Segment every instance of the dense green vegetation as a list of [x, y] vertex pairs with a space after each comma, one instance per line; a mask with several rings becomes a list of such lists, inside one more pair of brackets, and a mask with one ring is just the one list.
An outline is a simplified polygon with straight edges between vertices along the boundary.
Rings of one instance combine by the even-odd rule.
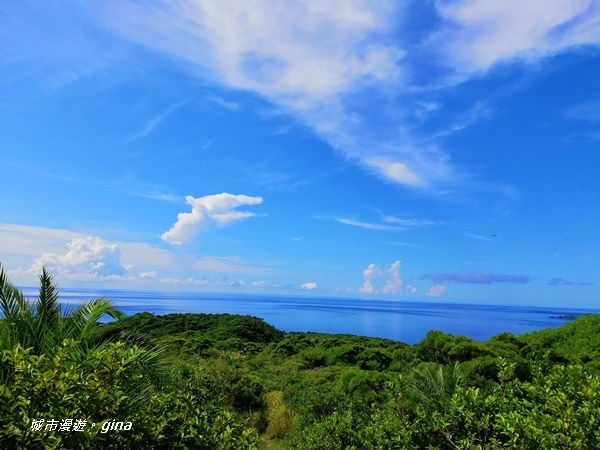
[[[522, 449], [600, 449], [600, 315], [585, 315], [561, 327], [520, 335], [502, 333], [484, 342], [431, 330], [421, 342], [412, 346], [388, 340], [355, 336], [281, 332], [259, 318], [224, 314], [171, 314], [159, 317], [145, 312], [95, 327], [93, 334], [66, 333], [61, 341], [52, 341], [52, 348], [34, 345], [17, 337], [29, 335], [6, 318], [0, 321], [2, 360], [0, 386], [0, 448], [82, 448], [319, 449]], [[32, 419], [83, 419], [98, 425], [83, 432], [37, 431], [30, 429]], [[102, 424], [114, 419], [133, 423], [131, 431], [98, 432]], [[2, 304], [19, 293], [5, 288], [0, 293]], [[67, 327], [69, 314], [64, 314], [56, 328]], [[39, 305], [25, 314], [39, 314]], [[97, 316], [83, 315], [94, 322]]]
[[73, 309], [63, 308], [58, 301], [58, 294], [47, 271], [41, 272], [39, 298], [29, 302], [10, 282], [0, 266], [0, 449], [120, 449], [141, 448], [164, 449], [190, 448], [199, 449], [257, 449], [257, 432], [243, 422], [220, 398], [215, 396], [201, 375], [189, 374], [183, 377], [179, 366], [170, 362], [165, 352], [136, 330], [118, 330], [100, 327], [98, 321], [104, 314], [120, 320], [124, 315], [107, 299], [93, 300]]

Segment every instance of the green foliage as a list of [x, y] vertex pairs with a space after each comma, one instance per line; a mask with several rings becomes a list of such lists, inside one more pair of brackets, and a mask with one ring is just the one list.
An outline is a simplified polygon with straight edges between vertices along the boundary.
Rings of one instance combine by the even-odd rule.
[[[97, 301], [77, 310], [64, 311], [59, 308], [58, 295], [47, 272], [42, 272], [40, 296], [30, 305], [0, 271], [0, 301], [5, 319], [0, 320], [1, 355], [0, 376], [0, 448], [92, 448], [141, 448], [258, 449], [258, 433], [267, 448], [308, 450], [313, 449], [514, 449], [600, 448], [600, 316], [584, 316], [562, 327], [518, 336], [504, 332], [483, 343], [433, 330], [416, 346], [376, 338], [312, 333], [284, 333], [255, 317], [224, 314], [171, 314], [163, 316], [142, 313], [98, 327], [99, 314], [110, 311], [119, 316], [110, 303]], [[32, 419], [84, 419], [97, 425], [83, 432], [35, 431], [30, 429]], [[133, 430], [99, 433], [99, 427], [111, 420], [131, 421]], [[159, 344], [167, 349], [170, 365], [156, 349]]]
[[567, 323], [559, 328], [542, 330], [523, 335], [519, 339], [525, 344], [521, 351], [522, 356], [540, 361], [547, 360], [552, 363], [565, 364], [584, 364], [590, 369], [598, 368], [594, 362], [600, 360], [600, 315], [583, 315], [572, 322]]
[[319, 346], [314, 347], [309, 347], [302, 350], [299, 354], [300, 358], [303, 360], [303, 364], [305, 368], [311, 369], [325, 366], [327, 362], [326, 350]]
[[343, 372], [336, 383], [336, 389], [339, 395], [348, 397], [352, 402], [357, 404], [362, 403], [368, 405], [375, 403], [380, 403], [385, 397], [385, 385], [389, 378], [386, 374], [378, 372], [355, 369], [350, 369]]
[[[71, 350], [77, 346], [76, 342], [65, 340], [52, 357], [33, 355], [31, 349], [24, 349], [17, 344], [12, 350], [2, 350], [2, 363], [7, 374], [5, 382], [0, 385], [0, 441], [2, 448], [11, 449], [81, 448], [86, 449], [129, 448], [140, 447], [145, 448], [250, 449], [257, 448], [255, 433], [247, 429], [230, 413], [211, 404], [206, 404], [189, 392], [169, 391], [158, 392], [143, 367], [153, 355], [150, 351], [120, 343], [108, 344], [90, 353], [82, 363]], [[68, 418], [86, 420], [88, 424], [83, 432], [31, 430], [32, 420], [61, 420]], [[132, 422], [133, 430], [100, 432], [102, 424], [113, 419]]]
[[465, 336], [454, 336], [435, 330], [428, 332], [425, 338], [415, 346], [419, 357], [422, 361], [433, 362], [444, 364], [469, 361], [490, 354], [489, 350], [484, 346], [477, 342]]
[[391, 356], [386, 350], [377, 348], [368, 348], [361, 351], [357, 357], [357, 364], [359, 368], [366, 370], [384, 370], [388, 368], [392, 360]]
[[86, 353], [108, 341], [97, 334], [97, 322], [104, 314], [117, 319], [122, 317], [123, 313], [115, 307], [111, 301], [102, 298], [89, 301], [75, 308], [66, 308], [60, 305], [58, 292], [48, 272], [43, 268], [40, 278], [39, 296], [32, 301], [25, 298], [22, 292], [12, 285], [4, 269], [0, 265], [0, 310], [3, 317], [0, 321], [0, 350], [7, 350], [19, 345], [24, 348], [30, 348], [33, 355], [53, 355], [65, 338], [77, 341], [77, 346], [70, 350], [82, 360]]
[[125, 318], [117, 323], [106, 325], [107, 331], [114, 333], [125, 330], [144, 334], [156, 338], [167, 336], [175, 336], [184, 332], [186, 338], [197, 334], [213, 342], [220, 342], [228, 339], [237, 338], [242, 341], [261, 343], [278, 342], [283, 338], [283, 333], [261, 319], [256, 317], [227, 314], [169, 314], [162, 316], [156, 316], [149, 313], [140, 313]]
[[332, 384], [317, 386], [310, 386], [302, 390], [295, 396], [293, 406], [294, 410], [298, 412], [302, 425], [306, 425], [322, 421], [337, 411], [343, 411], [348, 408], [351, 400], [349, 396], [341, 394], [339, 390]]

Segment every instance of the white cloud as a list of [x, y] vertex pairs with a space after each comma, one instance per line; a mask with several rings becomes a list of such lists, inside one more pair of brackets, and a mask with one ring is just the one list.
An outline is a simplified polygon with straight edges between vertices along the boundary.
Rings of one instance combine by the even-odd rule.
[[195, 234], [211, 226], [221, 227], [233, 222], [254, 216], [255, 214], [251, 212], [236, 211], [235, 209], [244, 205], [257, 205], [262, 203], [262, 197], [252, 197], [245, 195], [235, 195], [227, 193], [223, 193], [197, 198], [190, 196], [185, 197], [187, 203], [193, 207], [191, 213], [181, 213], [177, 215], [178, 220], [169, 230], [161, 235], [162, 239], [172, 244], [180, 245], [192, 238]]
[[189, 102], [183, 101], [169, 107], [164, 111], [150, 119], [140, 130], [126, 140], [123, 145], [127, 145], [145, 137], [150, 134], [166, 119], [177, 110]]
[[369, 229], [389, 231], [400, 231], [404, 229], [402, 228], [388, 225], [373, 223], [364, 222], [351, 219], [343, 218], [336, 218], [337, 221], [344, 224], [364, 228]]
[[[414, 141], [406, 127], [398, 126], [398, 114], [388, 115], [380, 108], [381, 115], [365, 114], [357, 100], [360, 96], [381, 97], [381, 102], [392, 101], [399, 96], [414, 94], [407, 81], [404, 59], [405, 53], [396, 34], [398, 10], [404, 7], [393, 1], [343, 0], [316, 2], [310, 0], [237, 2], [233, 4], [212, 0], [182, 0], [176, 3], [142, 4], [122, 1], [112, 3], [105, 15], [105, 24], [131, 40], [178, 57], [198, 68], [201, 76], [228, 87], [256, 93], [307, 125], [332, 147], [390, 181], [416, 188], [429, 188], [434, 181], [446, 181], [453, 176], [444, 154], [433, 146], [409, 145]], [[390, 131], [384, 138], [371, 130], [382, 128], [383, 122]], [[418, 101], [419, 108], [431, 110], [438, 108], [430, 102]]]
[[251, 3], [241, 2], [230, 4], [212, 0], [184, 0], [160, 6], [143, 6], [128, 2], [114, 2], [106, 18], [110, 25], [131, 39], [177, 55], [211, 71], [229, 86], [246, 90], [253, 90], [283, 105], [297, 109], [311, 108], [324, 99], [333, 98], [362, 82], [393, 77], [397, 70], [395, 62], [402, 54], [401, 50], [382, 44], [381, 40], [369, 39], [387, 29], [395, 5], [389, 1], [378, 2], [337, 0], [318, 3], [307, 1], [274, 1], [258, 0]]
[[306, 290], [312, 290], [317, 289], [318, 286], [316, 282], [307, 282], [300, 285], [300, 288]]
[[402, 292], [402, 288], [403, 282], [400, 271], [401, 265], [401, 261], [398, 260], [389, 265], [383, 270], [373, 263], [368, 266], [363, 272], [363, 285], [359, 288], [359, 292], [371, 294], [383, 293], [386, 294], [398, 294]]
[[566, 116], [573, 119], [583, 120], [592, 123], [600, 123], [600, 99], [594, 99], [596, 100], [587, 101], [576, 105], [566, 111]]
[[433, 41], [433, 45], [440, 45], [448, 57], [448, 61], [461, 72], [470, 72], [486, 70], [495, 64], [517, 58], [534, 60], [560, 52], [575, 46], [600, 43], [600, 4], [595, 0], [502, 0], [466, 0], [454, 2], [437, 1], [436, 6], [439, 14], [446, 22], [446, 29]]
[[158, 274], [157, 271], [150, 271], [146, 272], [143, 272], [139, 274], [139, 277], [143, 279], [144, 278], [153, 278], [157, 277]]
[[[457, 81], [448, 83], [448, 71], [432, 71], [430, 80], [416, 90], [410, 77], [421, 70], [418, 54], [407, 54], [413, 47], [423, 54], [441, 54], [450, 70], [460, 74], [458, 82], [477, 74], [500, 62], [520, 58], [537, 59], [584, 44], [600, 42], [600, 7], [595, 0], [487, 0], [437, 1], [432, 4], [439, 17], [438, 28], [423, 30], [417, 46], [402, 31], [402, 21], [411, 19], [403, 12], [410, 2], [355, 0], [332, 0], [325, 2], [306, 0], [260, 0], [234, 3], [215, 0], [181, 0], [177, 2], [146, 3], [112, 0], [102, 9], [105, 25], [129, 39], [151, 48], [177, 56], [196, 69], [196, 74], [217, 84], [257, 94], [305, 124], [332, 147], [386, 180], [412, 188], [430, 190], [443, 184], [461, 182], [465, 178], [452, 167], [445, 152], [415, 134], [412, 121], [422, 122], [444, 106], [430, 97], [431, 87], [453, 87]], [[377, 111], [363, 109], [365, 97], [382, 105]]]
[[123, 276], [127, 271], [121, 262], [121, 254], [118, 245], [93, 236], [88, 236], [84, 238], [74, 238], [67, 245], [67, 252], [62, 254], [52, 253], [45, 253], [35, 259], [30, 270], [38, 274], [44, 266], [50, 271], [62, 276], [71, 277], [96, 277]]
[[392, 216], [385, 216], [384, 219], [387, 223], [391, 223], [398, 224], [404, 226], [415, 227], [420, 226], [441, 225], [445, 223], [441, 222], [436, 222], [424, 219], [405, 219]]
[[366, 161], [369, 166], [376, 169], [383, 174], [387, 178], [398, 183], [413, 186], [422, 186], [426, 182], [405, 163], [392, 160], [386, 157], [377, 157], [375, 158], [371, 158]]
[[409, 285], [407, 285], [406, 288], [406, 292], [410, 294], [414, 294], [418, 292], [418, 290], [415, 286]]
[[[412, 18], [402, 10], [420, 2], [353, 0], [333, 0], [322, 2], [307, 0], [257, 0], [250, 2], [227, 2], [216, 0], [182, 0], [167, 2], [142, 2], [134, 0], [108, 0], [101, 2], [79, 2], [56, 8], [43, 8], [35, 14], [21, 14], [6, 23], [27, 31], [13, 34], [19, 38], [9, 60], [18, 62], [27, 54], [43, 72], [72, 79], [111, 67], [121, 67], [140, 57], [133, 47], [113, 38], [110, 46], [94, 39], [99, 33], [89, 33], [89, 20], [94, 17], [110, 31], [119, 33], [127, 39], [184, 61], [183, 66], [207, 83], [257, 94], [272, 103], [276, 109], [293, 115], [339, 152], [388, 181], [419, 189], [434, 189], [441, 184], [461, 182], [463, 178], [453, 168], [445, 152], [430, 141], [431, 133], [421, 140], [412, 121], [421, 123], [445, 106], [437, 94], [457, 83], [448, 81], [449, 71], [460, 74], [458, 81], [477, 75], [499, 63], [522, 59], [533, 61], [584, 45], [597, 45], [600, 41], [600, 5], [597, 0], [440, 0], [423, 3], [437, 12], [436, 29], [422, 29], [418, 35], [404, 33], [403, 24]], [[172, 111], [168, 110], [149, 121], [132, 139], [140, 138], [152, 132]], [[211, 101], [233, 111], [240, 109], [236, 103], [214, 97]], [[432, 64], [436, 67], [421, 81], [417, 74]], [[446, 68], [436, 65], [438, 55], [445, 58]], [[49, 23], [44, 27], [38, 27], [40, 13]], [[66, 28], [63, 23], [67, 13], [74, 18]], [[467, 124], [481, 119], [478, 112]], [[428, 61], [421, 67], [423, 54]]]
[[377, 292], [373, 284], [374, 280], [382, 275], [381, 270], [372, 262], [363, 272], [363, 276], [364, 280], [363, 284], [359, 291], [363, 293], [372, 293]]
[[125, 281], [129, 283], [143, 281], [145, 286], [157, 282], [163, 278], [182, 278], [181, 274], [189, 275], [201, 273], [211, 274], [215, 273], [238, 274], [261, 276], [269, 276], [279, 273], [277, 269], [249, 265], [237, 257], [198, 256], [176, 253], [140, 242], [112, 241], [66, 230], [13, 224], [0, 224], [0, 247], [2, 251], [2, 258], [0, 262], [11, 275], [12, 281], [20, 285], [34, 285], [42, 265], [46, 264], [58, 276], [57, 281], [70, 283], [78, 280], [89, 281]]
[[399, 293], [402, 286], [402, 279], [400, 273], [401, 261], [398, 260], [393, 263], [386, 269], [386, 273], [390, 276], [386, 281], [386, 283], [382, 290], [385, 293], [391, 294], [395, 294]]
[[0, 245], [3, 255], [9, 255], [38, 256], [42, 253], [49, 252], [49, 253], [63, 251], [65, 244], [75, 238], [83, 238], [85, 235], [67, 230], [39, 227], [25, 225], [0, 223]]
[[426, 293], [425, 296], [439, 297], [445, 292], [447, 288], [445, 286], [441, 285], [434, 285], [436, 286], [432, 286]]

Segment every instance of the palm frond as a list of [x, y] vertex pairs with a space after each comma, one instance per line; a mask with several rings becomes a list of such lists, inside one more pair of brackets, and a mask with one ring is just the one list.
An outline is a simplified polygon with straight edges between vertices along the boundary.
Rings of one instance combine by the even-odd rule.
[[117, 320], [124, 318], [124, 313], [114, 305], [112, 301], [105, 298], [100, 298], [88, 301], [71, 310], [68, 315], [64, 318], [64, 331], [65, 337], [76, 338], [82, 340], [89, 340], [93, 338], [97, 332], [98, 322], [105, 315]]
[[6, 272], [0, 264], [0, 307], [3, 317], [2, 319], [3, 325], [0, 329], [1, 336], [0, 340], [4, 348], [10, 348], [17, 343], [21, 343], [25, 347], [33, 346], [35, 342], [34, 321], [35, 314], [31, 305], [27, 300], [21, 291], [16, 288], [10, 281]]
[[58, 292], [54, 284], [52, 277], [47, 270], [43, 268], [39, 278], [40, 283], [39, 294], [35, 306], [35, 316], [33, 322], [34, 346], [38, 352], [49, 354], [53, 353], [55, 347], [62, 341], [61, 337], [62, 315]]
[[21, 291], [14, 287], [10, 281], [6, 272], [0, 263], [0, 309], [4, 318], [8, 319], [18, 314], [24, 302], [24, 297]]
[[142, 399], [149, 393], [148, 389], [159, 389], [167, 378], [168, 366], [163, 354], [163, 350], [150, 343], [143, 337], [102, 332], [98, 322], [104, 315], [118, 320], [124, 317], [124, 313], [109, 299], [101, 298], [91, 300], [71, 309], [61, 307], [58, 291], [49, 272], [44, 268], [40, 276], [39, 297], [32, 302], [28, 301], [21, 292], [13, 286], [4, 270], [0, 264], [0, 306], [1, 310], [0, 325], [0, 350], [11, 349], [18, 345], [37, 355], [43, 354], [53, 358], [68, 341], [68, 350], [74, 358], [84, 364], [94, 350], [100, 349], [109, 342], [121, 341], [130, 348], [137, 348], [141, 353], [136, 363], [145, 379], [150, 382], [149, 386], [137, 392], [133, 389], [132, 398]]

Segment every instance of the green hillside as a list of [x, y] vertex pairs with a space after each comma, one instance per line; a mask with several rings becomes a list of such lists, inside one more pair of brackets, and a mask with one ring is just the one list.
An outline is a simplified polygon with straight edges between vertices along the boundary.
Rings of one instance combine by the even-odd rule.
[[[226, 314], [170, 314], [159, 317], [145, 312], [99, 325], [92, 310], [83, 310], [80, 320], [74, 311], [59, 311], [52, 301], [53, 290], [40, 297], [37, 309], [20, 302], [18, 291], [5, 288], [0, 292], [4, 317], [0, 322], [2, 361], [0, 368], [0, 449], [99, 448], [269, 449], [321, 450], [332, 449], [559, 449], [600, 449], [600, 315], [583, 316], [563, 326], [517, 336], [504, 332], [484, 342], [431, 330], [422, 341], [413, 346], [385, 339], [316, 333], [283, 333], [259, 318]], [[68, 432], [47, 424], [68, 419], [88, 421], [86, 430]], [[35, 420], [40, 429], [31, 429]]]

